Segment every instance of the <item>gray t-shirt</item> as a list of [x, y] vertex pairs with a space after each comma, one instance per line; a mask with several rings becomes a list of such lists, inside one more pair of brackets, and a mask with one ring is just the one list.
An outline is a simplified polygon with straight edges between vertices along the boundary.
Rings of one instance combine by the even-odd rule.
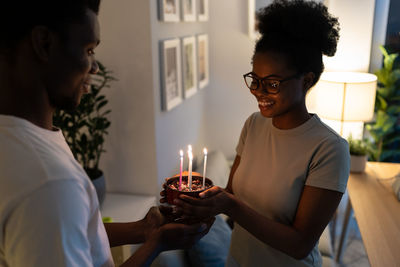
[[[344, 193], [349, 175], [350, 156], [347, 142], [321, 121], [314, 113], [309, 120], [294, 129], [282, 130], [273, 126], [272, 119], [264, 117], [258, 112], [251, 115], [247, 120], [243, 128], [237, 148], [237, 155], [242, 158], [233, 178], [233, 190], [235, 195], [254, 210], [268, 218], [290, 226], [294, 220], [301, 194], [305, 185], [337, 191]], [[293, 266], [321, 266], [321, 257], [316, 245], [310, 254], [304, 260], [297, 260], [261, 242], [236, 223], [232, 236], [230, 258], [241, 266]]]

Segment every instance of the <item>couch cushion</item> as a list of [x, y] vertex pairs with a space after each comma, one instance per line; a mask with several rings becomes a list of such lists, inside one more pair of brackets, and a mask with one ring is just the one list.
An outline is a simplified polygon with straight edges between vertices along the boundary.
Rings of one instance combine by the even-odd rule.
[[333, 257], [333, 251], [331, 243], [331, 238], [329, 230], [329, 225], [328, 225], [323, 232], [319, 240], [318, 248], [322, 256]]

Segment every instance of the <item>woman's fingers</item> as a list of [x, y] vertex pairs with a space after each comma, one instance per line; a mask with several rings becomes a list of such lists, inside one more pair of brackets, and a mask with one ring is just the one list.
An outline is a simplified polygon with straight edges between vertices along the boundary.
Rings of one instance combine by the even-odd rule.
[[214, 186], [209, 189], [205, 191], [200, 193], [199, 196], [202, 198], [206, 198], [211, 197], [217, 194], [221, 191], [221, 188], [217, 186]]
[[213, 206], [201, 206], [193, 205], [185, 201], [181, 200], [176, 200], [176, 204], [181, 212], [187, 216], [192, 216], [202, 218], [210, 217], [215, 215]]

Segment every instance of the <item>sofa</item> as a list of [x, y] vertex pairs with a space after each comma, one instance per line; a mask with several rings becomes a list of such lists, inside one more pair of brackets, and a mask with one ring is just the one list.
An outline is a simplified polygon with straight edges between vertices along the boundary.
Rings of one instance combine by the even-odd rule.
[[[200, 267], [204, 266], [211, 267], [224, 266], [229, 250], [230, 243], [231, 229], [227, 222], [228, 218], [224, 215], [218, 215], [208, 234], [205, 236], [189, 250], [174, 250], [161, 253], [152, 264], [153, 267], [184, 267], [193, 266]], [[209, 152], [207, 162], [207, 172], [206, 176], [211, 178], [215, 185], [225, 188], [228, 180], [232, 161], [229, 161], [221, 151], [217, 150]], [[329, 227], [327, 227], [321, 236], [318, 246], [323, 259], [323, 267], [332, 267], [336, 265], [333, 259], [333, 253], [330, 235]], [[195, 162], [193, 170], [202, 173], [203, 162], [201, 160]]]

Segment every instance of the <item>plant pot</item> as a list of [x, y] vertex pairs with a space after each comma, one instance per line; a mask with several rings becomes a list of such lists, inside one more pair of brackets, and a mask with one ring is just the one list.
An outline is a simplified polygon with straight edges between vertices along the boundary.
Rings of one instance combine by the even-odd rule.
[[[212, 187], [213, 186], [213, 182], [208, 178], [206, 178], [205, 183], [205, 188], [202, 188], [203, 177], [194, 175], [192, 177], [192, 183], [193, 187], [197, 186], [197, 185], [201, 188], [197, 189], [193, 189], [192, 191], [187, 190], [179, 190], [179, 176], [172, 177], [167, 179], [166, 186], [166, 198], [168, 203], [172, 205], [174, 204], [174, 199], [178, 199], [179, 195], [184, 194], [193, 197], [198, 198], [200, 193]], [[188, 181], [188, 176], [182, 176], [182, 183], [184, 188], [187, 185]]]
[[351, 155], [350, 160], [350, 171], [353, 172], [357, 173], [364, 172], [366, 165], [367, 159], [367, 155], [358, 156], [354, 155]]
[[96, 178], [91, 180], [96, 190], [97, 195], [100, 207], [101, 207], [104, 201], [106, 194], [106, 188], [105, 177], [103, 173], [101, 175]]

